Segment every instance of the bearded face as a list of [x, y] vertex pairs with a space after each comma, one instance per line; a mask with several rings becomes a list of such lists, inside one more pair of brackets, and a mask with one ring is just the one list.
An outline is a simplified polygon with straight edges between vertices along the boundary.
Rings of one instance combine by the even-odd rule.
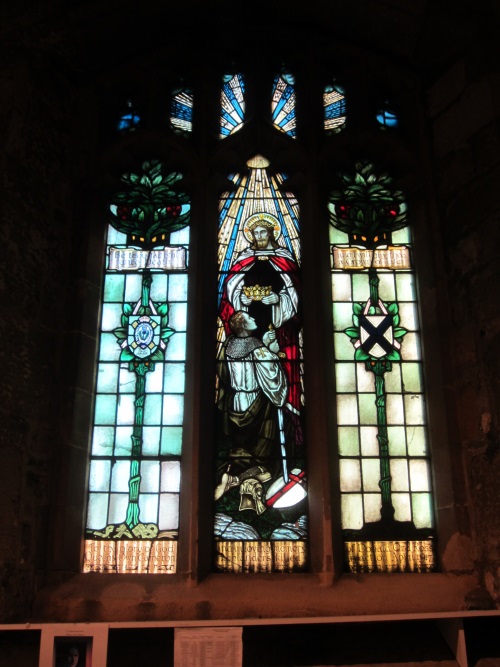
[[261, 226], [257, 226], [253, 231], [253, 235], [255, 243], [255, 247], [258, 249], [267, 249], [270, 245], [270, 232], [268, 228]]

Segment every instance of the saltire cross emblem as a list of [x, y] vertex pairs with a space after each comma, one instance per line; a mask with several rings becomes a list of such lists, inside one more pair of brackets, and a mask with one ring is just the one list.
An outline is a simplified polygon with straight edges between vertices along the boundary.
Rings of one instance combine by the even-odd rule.
[[371, 298], [366, 303], [363, 313], [359, 315], [359, 338], [354, 347], [360, 347], [368, 356], [378, 359], [390, 354], [395, 349], [399, 350], [401, 346], [399, 342], [394, 339], [394, 322], [393, 317], [387, 310], [382, 301], [379, 300], [378, 305], [382, 314], [368, 314], [371, 304]]
[[364, 315], [359, 318], [361, 348], [368, 354], [376, 358], [380, 358], [391, 352], [393, 348], [393, 323], [392, 316], [388, 315]]

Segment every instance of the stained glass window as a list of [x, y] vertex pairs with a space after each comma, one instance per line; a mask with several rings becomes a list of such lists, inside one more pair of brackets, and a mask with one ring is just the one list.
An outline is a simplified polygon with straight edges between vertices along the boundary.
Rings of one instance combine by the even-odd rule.
[[224, 77], [221, 97], [220, 138], [225, 138], [242, 128], [245, 117], [245, 89], [243, 76], [239, 74], [228, 75]]
[[140, 116], [131, 99], [128, 99], [126, 102], [125, 108], [120, 115], [117, 125], [117, 130], [122, 133], [123, 133], [135, 130], [140, 124]]
[[[304, 418], [305, 414], [301, 272], [300, 210], [295, 195], [287, 189], [287, 174], [273, 172], [268, 158], [256, 154], [241, 172], [230, 176], [232, 187], [220, 197], [218, 236], [218, 308], [216, 324], [214, 462], [211, 491], [214, 504], [213, 569], [218, 572], [303, 572], [309, 570], [308, 485]], [[190, 206], [178, 173], [166, 172], [163, 163], [153, 160], [122, 176], [123, 186], [110, 203], [89, 480], [84, 572], [175, 572], [176, 563], [184, 415], [184, 387]], [[340, 511], [346, 569], [352, 572], [431, 571], [435, 569], [435, 533], [419, 317], [411, 233], [405, 196], [370, 162], [361, 162], [338, 176], [338, 187], [329, 196], [332, 309], [336, 395], [336, 435], [340, 472]], [[246, 120], [246, 79], [233, 73], [223, 77], [220, 93], [219, 137], [224, 139], [241, 129]], [[295, 78], [284, 70], [274, 78], [270, 99], [273, 128], [293, 139], [298, 135]], [[333, 135], [345, 129], [347, 114], [345, 90], [331, 78], [315, 100], [322, 105], [324, 135]], [[172, 93], [169, 108], [162, 111], [174, 132], [184, 137], [193, 131], [193, 90], [183, 86]], [[142, 120], [131, 99], [117, 124], [121, 133], [136, 129]], [[396, 127], [400, 121], [386, 100], [371, 120], [384, 129]]]
[[275, 127], [281, 131], [294, 138], [296, 137], [296, 106], [295, 83], [293, 75], [289, 73], [283, 73], [275, 77], [273, 87], [271, 108], [272, 116], [272, 121]]
[[391, 177], [377, 172], [369, 162], [358, 164], [354, 174], [341, 174], [341, 186], [330, 194], [330, 223], [332, 300], [337, 398], [338, 445], [340, 462], [341, 511], [346, 567], [353, 572], [389, 571], [431, 571], [434, 567], [434, 522], [424, 382], [411, 233], [407, 218], [407, 207], [403, 193], [393, 188]]
[[247, 163], [249, 173], [233, 175], [234, 190], [221, 198], [219, 232], [219, 311], [217, 332], [216, 419], [215, 520], [215, 567], [217, 571], [242, 572], [286, 572], [303, 571], [307, 566], [307, 484], [305, 447], [302, 424], [304, 410], [300, 263], [299, 212], [296, 198], [284, 189], [285, 175], [268, 176], [269, 163], [263, 156], [256, 156]]
[[346, 119], [346, 105], [345, 94], [343, 88], [337, 84], [331, 85], [325, 87], [323, 98], [324, 110], [324, 129], [329, 133], [339, 132], [345, 125]]
[[188, 134], [192, 132], [193, 104], [193, 94], [191, 90], [187, 89], [182, 89], [173, 93], [171, 102], [170, 113], [170, 122], [175, 131], [181, 134]]
[[399, 122], [398, 118], [394, 111], [387, 107], [384, 107], [377, 112], [376, 117], [377, 123], [383, 128], [393, 128], [398, 126]]
[[113, 198], [109, 209], [104, 282], [89, 477], [84, 572], [175, 573], [176, 565], [184, 407], [184, 382], [186, 351], [189, 229], [190, 209], [189, 199], [179, 188], [181, 174], [166, 172], [161, 162], [153, 160], [142, 163], [142, 168], [122, 176], [123, 187]]

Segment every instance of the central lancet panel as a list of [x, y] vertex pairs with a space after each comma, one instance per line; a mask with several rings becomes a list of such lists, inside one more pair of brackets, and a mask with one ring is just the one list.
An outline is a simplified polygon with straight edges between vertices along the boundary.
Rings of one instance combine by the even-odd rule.
[[304, 395], [303, 391], [302, 296], [300, 273], [299, 211], [296, 197], [284, 189], [285, 175], [268, 173], [269, 163], [263, 156], [256, 156], [247, 162], [248, 173], [233, 175], [234, 189], [221, 197], [218, 244], [218, 302], [216, 366], [216, 454], [214, 491], [215, 509], [215, 570], [226, 572], [293, 572], [306, 570], [308, 565], [307, 488], [305, 445], [303, 434]]

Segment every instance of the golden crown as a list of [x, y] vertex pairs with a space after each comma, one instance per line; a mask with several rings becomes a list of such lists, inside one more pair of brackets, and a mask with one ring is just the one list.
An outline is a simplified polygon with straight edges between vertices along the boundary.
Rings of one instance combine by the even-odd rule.
[[253, 299], [257, 301], [262, 300], [263, 297], [270, 295], [271, 291], [271, 286], [261, 286], [257, 284], [253, 286], [244, 286], [243, 290], [246, 296]]

